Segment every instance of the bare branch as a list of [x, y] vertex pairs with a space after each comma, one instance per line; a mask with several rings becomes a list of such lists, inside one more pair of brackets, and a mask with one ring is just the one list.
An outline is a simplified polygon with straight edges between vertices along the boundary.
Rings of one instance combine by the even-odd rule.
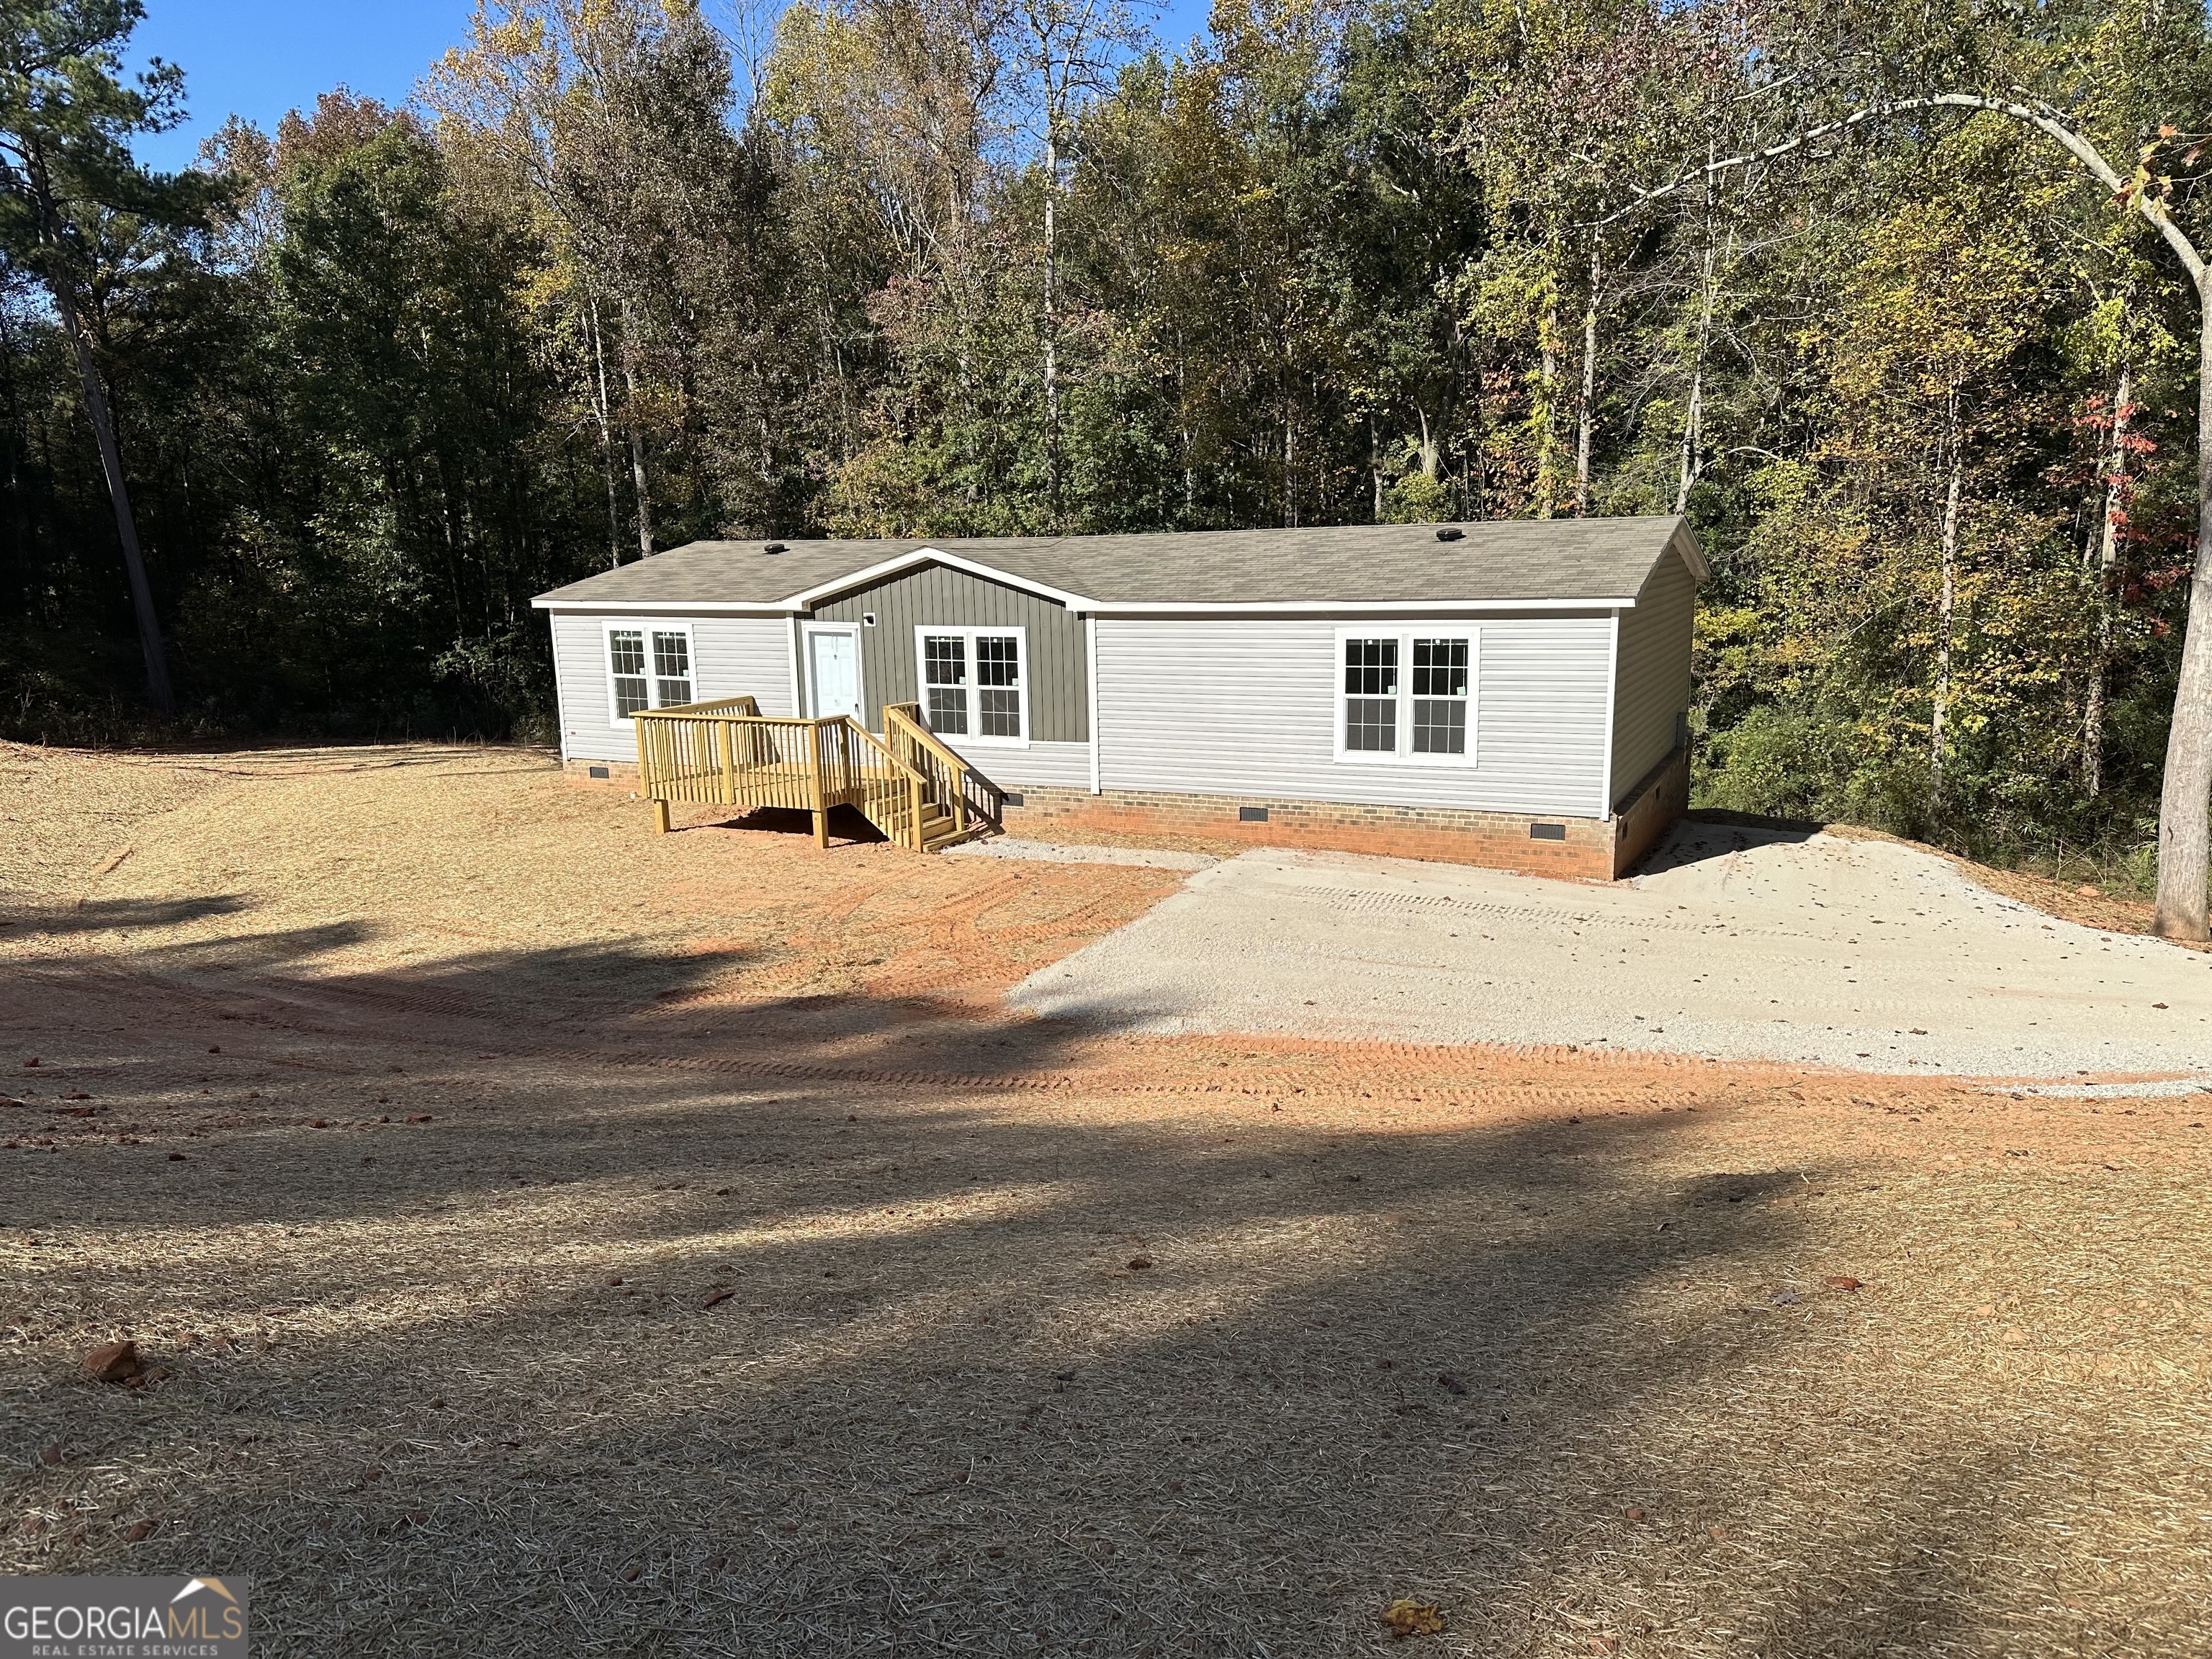
[[1764, 148], [1714, 160], [1684, 171], [1665, 184], [1649, 189], [1630, 186], [1631, 202], [1589, 224], [1589, 228], [1600, 230], [1652, 203], [1729, 173], [1776, 160], [1826, 138], [1845, 133], [1868, 123], [1914, 110], [1953, 108], [1996, 112], [2038, 129], [2063, 148], [2118, 200], [2127, 201], [2159, 232], [2180, 260], [2202, 295], [2207, 288], [2207, 265], [2204, 258], [2168, 214], [2163, 198], [2152, 191], [2132, 188], [2089, 140], [2049, 106], [1966, 92], [1944, 92], [1872, 104], [1838, 119], [1824, 123]]

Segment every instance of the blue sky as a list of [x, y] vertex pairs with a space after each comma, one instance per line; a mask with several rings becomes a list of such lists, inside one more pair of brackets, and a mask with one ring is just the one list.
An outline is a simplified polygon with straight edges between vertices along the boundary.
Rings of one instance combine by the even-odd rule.
[[404, 100], [425, 68], [463, 34], [471, 8], [465, 0], [148, 0], [145, 16], [131, 43], [138, 60], [155, 55], [184, 68], [191, 120], [181, 129], [141, 141], [137, 149], [142, 161], [167, 170], [189, 165], [203, 139], [235, 112], [269, 129], [292, 107], [311, 106], [318, 94], [340, 83], [391, 102]]
[[[269, 129], [290, 108], [312, 106], [317, 94], [343, 82], [356, 92], [395, 103], [405, 99], [422, 71], [447, 47], [459, 42], [473, 7], [469, 0], [146, 0], [147, 15], [132, 39], [133, 55], [140, 61], [156, 55], [185, 69], [190, 121], [176, 131], [140, 141], [140, 159], [161, 169], [180, 168], [191, 161], [201, 141], [235, 112]], [[1178, 43], [1203, 24], [1206, 0], [1170, 0], [1159, 31]]]

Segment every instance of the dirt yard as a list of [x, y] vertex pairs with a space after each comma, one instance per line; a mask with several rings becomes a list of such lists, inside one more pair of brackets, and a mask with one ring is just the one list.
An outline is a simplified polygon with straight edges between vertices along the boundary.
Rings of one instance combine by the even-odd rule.
[[[0, 749], [0, 1202], [1, 1571], [214, 1571], [252, 1577], [263, 1653], [1353, 1655], [1389, 1649], [1391, 1602], [1437, 1610], [1413, 1652], [1475, 1656], [2202, 1655], [2211, 1586], [2212, 1128], [2191, 1099], [2018, 1099], [1949, 1081], [1574, 1052], [1087, 1033], [1004, 1012], [1000, 992], [1173, 892], [1175, 871], [814, 848], [804, 833], [702, 827], [656, 840], [640, 806], [515, 750], [403, 749], [156, 760]], [[132, 1386], [80, 1377], [93, 1346], [128, 1336], [155, 1368]]]

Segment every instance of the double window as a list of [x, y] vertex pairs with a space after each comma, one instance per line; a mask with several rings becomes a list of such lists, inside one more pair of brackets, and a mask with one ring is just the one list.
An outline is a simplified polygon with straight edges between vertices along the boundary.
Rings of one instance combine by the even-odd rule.
[[1426, 629], [1344, 631], [1339, 634], [1338, 753], [1342, 759], [1471, 764], [1474, 762], [1474, 690], [1477, 666], [1477, 639], [1473, 633], [1443, 634]]
[[692, 640], [688, 624], [631, 626], [609, 623], [605, 630], [611, 718], [620, 725], [638, 710], [683, 704], [694, 701]]
[[1029, 732], [1025, 634], [1024, 629], [923, 627], [916, 631], [923, 712], [929, 728], [941, 734], [988, 742], [1026, 743]]

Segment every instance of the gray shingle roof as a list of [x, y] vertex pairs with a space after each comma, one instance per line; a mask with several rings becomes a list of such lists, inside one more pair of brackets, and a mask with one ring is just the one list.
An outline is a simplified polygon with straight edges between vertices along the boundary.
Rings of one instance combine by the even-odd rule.
[[555, 590], [540, 599], [562, 604], [777, 605], [925, 547], [1110, 608], [1117, 605], [1562, 602], [1631, 599], [1670, 544], [1687, 549], [1694, 569], [1702, 566], [1686, 526], [1674, 516], [1468, 522], [1459, 540], [1439, 541], [1434, 526], [1389, 526], [1022, 538], [933, 538], [790, 541], [780, 555], [765, 555], [762, 541], [699, 541]]

